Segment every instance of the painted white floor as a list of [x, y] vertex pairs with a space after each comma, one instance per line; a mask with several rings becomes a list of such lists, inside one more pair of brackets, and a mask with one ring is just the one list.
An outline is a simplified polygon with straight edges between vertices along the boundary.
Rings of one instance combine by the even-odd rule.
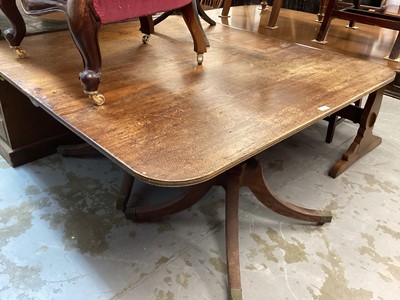
[[[0, 157], [0, 299], [154, 299], [159, 300], [194, 299], [227, 299], [227, 287], [224, 232], [224, 191], [218, 187], [211, 190], [203, 200], [190, 209], [155, 223], [135, 223], [126, 220], [123, 214], [114, 207], [123, 173], [108, 160], [102, 157], [70, 158], [56, 154], [17, 168], [12, 168]], [[357, 127], [349, 121], [338, 126], [332, 145], [324, 142], [327, 123], [322, 121], [259, 155], [265, 165], [265, 175], [274, 192], [291, 202], [310, 208], [332, 210], [333, 222], [320, 227], [299, 222], [278, 215], [261, 206], [247, 189], [241, 190], [240, 231], [240, 252], [243, 295], [245, 300], [283, 299], [400, 299], [400, 100], [385, 97], [375, 128], [375, 134], [383, 137], [383, 143], [335, 180], [327, 176], [329, 168], [349, 145]], [[155, 192], [154, 197], [169, 195], [176, 190], [162, 189]]]

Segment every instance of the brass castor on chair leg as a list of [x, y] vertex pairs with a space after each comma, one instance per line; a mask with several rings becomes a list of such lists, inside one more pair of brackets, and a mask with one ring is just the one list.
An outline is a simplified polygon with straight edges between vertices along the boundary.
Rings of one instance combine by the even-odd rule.
[[85, 92], [94, 103], [99, 106], [103, 105], [105, 101], [105, 96], [97, 91], [93, 92], [86, 92], [85, 90]]
[[144, 34], [142, 38], [142, 42], [143, 44], [147, 44], [150, 38], [150, 35], [148, 34]]
[[27, 57], [27, 52], [26, 54], [25, 50], [21, 49], [20, 46], [10, 46], [11, 49], [16, 53], [19, 58], [23, 58]]
[[204, 55], [202, 54], [197, 54], [197, 61], [198, 65], [202, 65], [204, 59]]

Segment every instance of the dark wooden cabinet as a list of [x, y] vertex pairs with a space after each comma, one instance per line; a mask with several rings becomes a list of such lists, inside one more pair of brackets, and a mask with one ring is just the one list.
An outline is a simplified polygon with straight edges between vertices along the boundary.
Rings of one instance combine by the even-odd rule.
[[33, 105], [27, 97], [7, 81], [0, 77], [0, 154], [11, 166], [15, 167], [48, 155], [55, 152], [58, 145], [77, 142], [78, 138], [65, 127], [54, 119], [42, 109]]

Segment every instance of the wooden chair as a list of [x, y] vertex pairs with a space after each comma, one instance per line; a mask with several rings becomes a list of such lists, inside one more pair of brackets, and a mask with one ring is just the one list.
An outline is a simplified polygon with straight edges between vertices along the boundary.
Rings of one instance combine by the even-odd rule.
[[[200, 0], [196, 0], [197, 8], [198, 13], [201, 18], [210, 25], [213, 26], [217, 25], [216, 24], [216, 22], [207, 15], [204, 10], [203, 7], [207, 7], [202, 4]], [[154, 20], [154, 25], [156, 25], [163, 21], [164, 20], [169, 16], [175, 12], [175, 10], [172, 10], [165, 12]], [[207, 46], [209, 46], [208, 40], [207, 42]]]
[[347, 119], [352, 120], [356, 117], [351, 117], [355, 114], [361, 112], [361, 105], [362, 99], [360, 99], [356, 101], [351, 105], [349, 106], [354, 106], [358, 108], [359, 109], [354, 109], [353, 107], [349, 108], [351, 107], [344, 108], [338, 112], [331, 115], [325, 118], [326, 121], [328, 121], [328, 126], [325, 141], [327, 143], [331, 143], [333, 140], [334, 135], [336, 127], [337, 126], [342, 122]]
[[[20, 0], [26, 13], [30, 15], [39, 15], [57, 11], [65, 12], [73, 40], [83, 59], [84, 69], [79, 75], [80, 80], [85, 92], [97, 105], [104, 104], [105, 98], [98, 90], [101, 79], [102, 62], [98, 39], [98, 33], [102, 24], [113, 23], [135, 18], [140, 18], [141, 31], [144, 35], [142, 41], [146, 44], [150, 34], [154, 32], [154, 24], [151, 16], [156, 13], [167, 11], [179, 8], [192, 36], [194, 43], [194, 50], [197, 54], [197, 61], [200, 65], [203, 60], [203, 55], [206, 51], [206, 45], [205, 34], [200, 24], [195, 0], [121, 0], [117, 3], [113, 0]], [[26, 57], [25, 51], [19, 48], [26, 33], [25, 23], [17, 7], [15, 0], [0, 0], [0, 8], [11, 22], [12, 27], [4, 31], [4, 37], [20, 57]]]
[[200, 0], [200, 4], [207, 10], [208, 9], [214, 9], [221, 8], [223, 4], [224, 1], [222, 0]]
[[[400, 16], [391, 14], [386, 14], [385, 11], [386, 10], [385, 1], [382, 2], [380, 7], [376, 7], [372, 9], [373, 7], [366, 5], [362, 5], [361, 0], [354, 0], [354, 5], [346, 5], [342, 2], [337, 0], [328, 0], [324, 18], [316, 38], [314, 42], [323, 44], [327, 43], [325, 39], [329, 29], [332, 19], [337, 18], [351, 21], [348, 28], [357, 28], [353, 25], [357, 22], [366, 24], [379, 26], [385, 28], [400, 31]], [[399, 61], [400, 49], [400, 36], [398, 34], [390, 53], [387, 59], [395, 61]]]

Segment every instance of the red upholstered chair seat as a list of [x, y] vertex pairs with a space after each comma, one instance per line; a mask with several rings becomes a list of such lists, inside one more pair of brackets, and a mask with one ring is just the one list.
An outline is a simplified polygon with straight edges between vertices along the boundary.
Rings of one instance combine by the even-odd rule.
[[156, 13], [161, 12], [177, 9], [187, 4], [193, 2], [190, 0], [92, 0], [96, 12], [100, 18], [102, 24], [117, 22], [124, 20], [135, 18], [143, 16], [152, 15]]

